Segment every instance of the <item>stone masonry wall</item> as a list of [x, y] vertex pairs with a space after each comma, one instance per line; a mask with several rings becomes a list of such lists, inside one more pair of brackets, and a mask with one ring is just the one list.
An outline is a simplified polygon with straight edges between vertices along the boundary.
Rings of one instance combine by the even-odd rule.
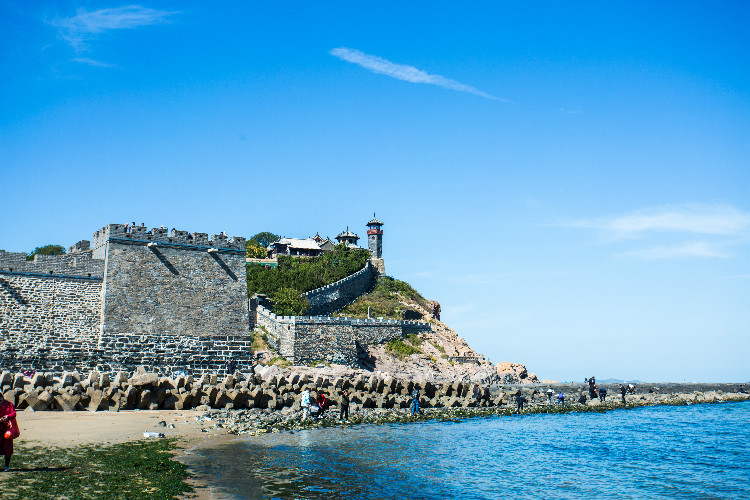
[[364, 319], [318, 316], [277, 316], [261, 305], [256, 305], [256, 324], [264, 327], [274, 336], [280, 354], [296, 364], [304, 364], [316, 361], [327, 361], [357, 367], [358, 352], [359, 348], [401, 338], [409, 333], [416, 333], [430, 329], [430, 325], [426, 323], [407, 321]]
[[87, 278], [64, 277], [46, 274], [32, 275], [0, 271], [0, 334], [2, 341], [0, 348], [0, 365], [7, 368], [16, 367], [20, 369], [48, 367], [70, 367], [72, 361], [87, 357], [96, 346], [99, 334], [102, 282], [101, 278]]
[[136, 236], [143, 239], [126, 238], [123, 234], [115, 233], [110, 224], [110, 238], [104, 241], [95, 233], [94, 242], [106, 246], [105, 292], [103, 310], [103, 338], [122, 334], [203, 336], [220, 335], [249, 335], [249, 317], [247, 307], [247, 289], [243, 238], [242, 249], [210, 247], [218, 238], [217, 234], [210, 243], [203, 235], [189, 245], [175, 241], [160, 241], [165, 238], [156, 228], [151, 241], [146, 234]]
[[364, 268], [356, 273], [331, 284], [308, 292], [302, 295], [307, 299], [309, 306], [306, 314], [313, 316], [330, 314], [342, 308], [364, 294], [372, 290], [379, 272], [374, 269], [369, 259]]
[[99, 345], [101, 351], [109, 355], [100, 365], [99, 369], [107, 373], [124, 370], [133, 370], [142, 365], [156, 367], [167, 367], [165, 371], [169, 373], [181, 371], [187, 374], [220, 373], [225, 371], [230, 359], [234, 359], [238, 368], [245, 368], [251, 365], [251, 339], [244, 335], [227, 336], [227, 335], [196, 336], [178, 335], [160, 335], [118, 334], [120, 335], [103, 336]]
[[96, 277], [103, 278], [104, 266], [104, 259], [94, 259], [91, 251], [85, 251], [53, 256], [36, 254], [33, 260], [27, 262], [25, 253], [7, 252], [0, 250], [0, 272], [36, 274], [49, 274], [67, 276]]

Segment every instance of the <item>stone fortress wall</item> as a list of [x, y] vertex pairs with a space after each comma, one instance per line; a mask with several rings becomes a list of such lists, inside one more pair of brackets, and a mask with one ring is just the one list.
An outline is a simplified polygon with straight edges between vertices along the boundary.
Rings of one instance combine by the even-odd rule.
[[239, 365], [249, 363], [251, 343], [244, 256], [245, 239], [219, 234], [209, 239], [206, 234], [156, 228], [148, 231], [146, 227], [111, 224], [93, 234], [93, 246], [84, 240], [70, 248], [70, 253], [59, 256], [37, 256], [30, 262], [23, 253], [0, 252], [0, 366], [16, 369], [42, 369], [54, 372], [73, 369], [131, 370], [142, 364], [197, 373], [222, 371], [232, 357]]
[[163, 372], [183, 371], [194, 374], [223, 372], [233, 359], [238, 368], [251, 364], [251, 330], [256, 322], [268, 330], [282, 355], [299, 364], [322, 360], [356, 366], [359, 351], [365, 346], [401, 337], [409, 333], [429, 329], [427, 324], [407, 321], [359, 320], [326, 316], [371, 290], [378, 275], [384, 271], [383, 259], [372, 259], [362, 270], [335, 283], [304, 294], [310, 303], [309, 316], [278, 317], [256, 301], [247, 299], [245, 238], [181, 231], [111, 223], [93, 234], [92, 242], [79, 241], [62, 256], [37, 256], [28, 262], [24, 253], [0, 252], [0, 367], [13, 370], [32, 369], [56, 373], [69, 370], [131, 371], [142, 364]]
[[269, 339], [280, 354], [295, 364], [305, 364], [317, 361], [327, 361], [355, 367], [362, 349], [367, 346], [402, 338], [411, 333], [417, 333], [430, 329], [430, 325], [422, 322], [372, 319], [359, 319], [325, 316], [278, 316], [258, 302], [250, 306], [254, 313], [256, 324], [265, 328], [270, 334]]
[[364, 268], [349, 276], [326, 286], [304, 293], [303, 296], [307, 299], [309, 306], [306, 313], [311, 316], [327, 315], [341, 309], [361, 296], [371, 291], [379, 273], [368, 259]]

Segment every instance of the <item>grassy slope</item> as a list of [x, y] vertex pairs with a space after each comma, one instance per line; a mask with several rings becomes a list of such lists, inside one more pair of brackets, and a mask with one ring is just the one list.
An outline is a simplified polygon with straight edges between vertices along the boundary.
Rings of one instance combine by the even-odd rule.
[[388, 277], [379, 277], [374, 288], [370, 293], [363, 296], [337, 313], [336, 315], [357, 318], [366, 318], [369, 306], [371, 310], [371, 317], [382, 317], [388, 319], [403, 319], [403, 312], [409, 308], [401, 302], [406, 301], [412, 301], [427, 309], [428, 301], [407, 283]]

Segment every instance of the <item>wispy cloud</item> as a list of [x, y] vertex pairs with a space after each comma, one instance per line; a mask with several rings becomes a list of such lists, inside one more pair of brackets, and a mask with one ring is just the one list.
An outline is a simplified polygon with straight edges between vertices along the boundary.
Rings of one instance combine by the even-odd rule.
[[728, 256], [718, 249], [715, 245], [702, 241], [697, 241], [679, 245], [661, 246], [622, 253], [617, 256], [622, 257], [629, 257], [647, 260], [653, 260], [697, 257], [724, 258]]
[[[637, 240], [643, 244], [651, 244], [648, 248], [632, 249], [615, 254], [616, 257], [635, 258], [645, 260], [688, 258], [726, 258], [731, 256], [729, 249], [733, 246], [747, 242], [750, 235], [750, 214], [731, 206], [723, 205], [686, 204], [674, 206], [666, 206], [644, 209], [622, 215], [602, 217], [566, 222], [563, 226], [593, 229], [611, 243]], [[683, 238], [689, 241], [678, 242], [674, 240]], [[701, 239], [695, 242], [695, 235], [700, 235]]]
[[717, 205], [701, 205], [693, 204], [688, 205], [660, 207], [641, 210], [625, 215], [579, 220], [563, 224], [569, 226], [596, 229], [616, 239], [641, 237], [649, 233], [666, 232], [680, 232], [713, 235], [736, 236], [746, 233], [750, 227], [750, 214], [729, 206]]
[[111, 64], [101, 61], [89, 58], [84, 57], [72, 58], [71, 61], [92, 66], [96, 67], [107, 68], [115, 68], [116, 65]]
[[397, 79], [413, 83], [429, 84], [452, 90], [468, 93], [496, 101], [506, 102], [506, 100], [486, 93], [468, 85], [437, 75], [433, 75], [409, 65], [398, 64], [377, 56], [367, 54], [355, 49], [341, 47], [330, 50], [330, 54], [345, 61], [356, 64], [375, 73], [385, 75]]
[[58, 28], [61, 37], [76, 49], [80, 49], [88, 41], [103, 33], [113, 30], [131, 29], [143, 26], [165, 23], [175, 12], [153, 9], [135, 5], [126, 6], [89, 11], [83, 8], [78, 9], [73, 17], [59, 18], [48, 22]]

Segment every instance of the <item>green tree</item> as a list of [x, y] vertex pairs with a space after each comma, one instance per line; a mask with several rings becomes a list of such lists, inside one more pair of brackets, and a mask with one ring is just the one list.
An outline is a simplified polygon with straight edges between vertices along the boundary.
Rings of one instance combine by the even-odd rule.
[[266, 248], [248, 241], [246, 244], [246, 257], [251, 258], [266, 258], [267, 254]]
[[36, 247], [27, 257], [27, 261], [33, 260], [34, 256], [38, 254], [41, 255], [61, 255], [66, 253], [65, 248], [59, 245], [50, 244], [40, 247]]
[[266, 231], [257, 234], [252, 237], [248, 240], [248, 244], [253, 244], [261, 247], [265, 249], [272, 243], [280, 239], [279, 235]]
[[294, 288], [280, 288], [271, 298], [274, 305], [274, 310], [276, 314], [284, 316], [298, 316], [304, 314], [308, 307], [308, 301], [301, 295], [300, 291]]

